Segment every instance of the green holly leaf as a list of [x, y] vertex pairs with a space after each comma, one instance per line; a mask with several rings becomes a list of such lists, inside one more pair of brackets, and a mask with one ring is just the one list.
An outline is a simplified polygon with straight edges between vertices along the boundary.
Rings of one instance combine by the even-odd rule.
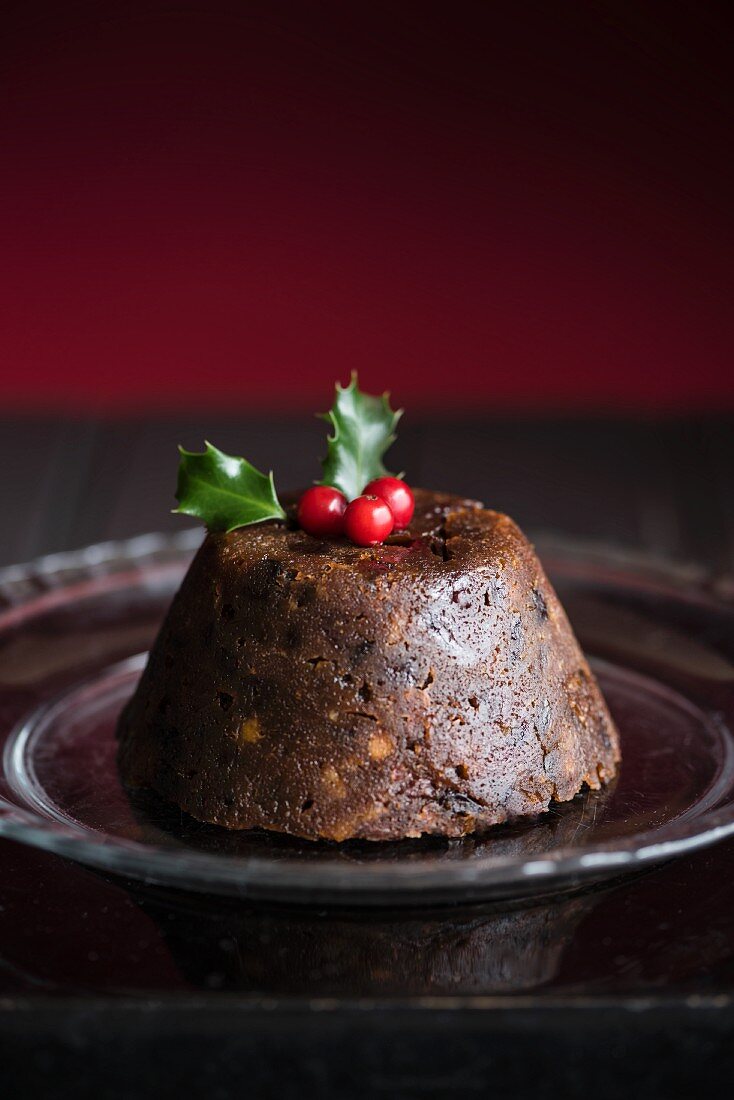
[[285, 513], [277, 498], [272, 473], [262, 474], [243, 458], [230, 456], [222, 452], [207, 442], [203, 453], [189, 452], [179, 446], [180, 458], [176, 496], [179, 505], [175, 512], [197, 517], [203, 521], [209, 530], [227, 532], [269, 519], [285, 519]]
[[328, 437], [327, 455], [323, 462], [323, 478], [320, 484], [332, 486], [340, 490], [350, 500], [360, 495], [367, 483], [376, 478], [389, 474], [382, 462], [382, 456], [396, 438], [395, 429], [403, 410], [391, 410], [388, 392], [377, 398], [359, 391], [357, 375], [353, 372], [349, 386], [343, 387], [337, 383], [335, 401], [331, 411], [320, 416], [332, 425], [333, 434]]

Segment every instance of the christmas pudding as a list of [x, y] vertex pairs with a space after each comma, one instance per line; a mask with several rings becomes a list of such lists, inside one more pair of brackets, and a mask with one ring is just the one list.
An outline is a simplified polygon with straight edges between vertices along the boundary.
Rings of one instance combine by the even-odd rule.
[[[183, 453], [178, 496], [181, 511], [202, 516], [210, 528], [161, 629], [136, 692], [120, 719], [119, 769], [126, 784], [151, 788], [199, 820], [235, 829], [263, 828], [315, 840], [396, 839], [429, 833], [455, 837], [546, 810], [551, 802], [571, 799], [585, 786], [597, 788], [614, 776], [620, 758], [617, 733], [596, 682], [532, 547], [511, 518], [455, 495], [407, 488], [404, 482], [386, 476], [380, 459], [393, 434], [396, 416], [383, 401], [360, 393], [355, 383], [338, 391], [323, 485], [307, 491], [297, 505], [281, 507], [270, 478], [209, 446], [202, 456]], [[358, 457], [346, 441], [371, 439]]]

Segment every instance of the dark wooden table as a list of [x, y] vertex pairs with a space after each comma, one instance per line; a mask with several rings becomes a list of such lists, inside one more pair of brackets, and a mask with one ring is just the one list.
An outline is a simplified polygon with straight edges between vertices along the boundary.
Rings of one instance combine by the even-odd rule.
[[[0, 1095], [116, 1098], [179, 1097], [422, 1097], [495, 1095], [536, 1098], [629, 1095], [664, 1100], [730, 1087], [734, 1063], [734, 844], [727, 843], [610, 887], [552, 903], [531, 912], [484, 908], [416, 914], [294, 913], [143, 889], [6, 841], [0, 844]], [[406, 420], [393, 460], [415, 483], [460, 491], [513, 514], [530, 533], [551, 532], [700, 564], [712, 574], [734, 573], [734, 417], [672, 418]], [[204, 437], [275, 472], [280, 487], [305, 485], [317, 476], [324, 426], [315, 420], [192, 417], [131, 422], [5, 418], [0, 435], [1, 564], [152, 529], [179, 529], [186, 521], [170, 515], [178, 441], [196, 449]], [[504, 941], [513, 947], [506, 960], [496, 949]]]
[[[404, 469], [414, 484], [460, 491], [510, 513], [529, 532], [553, 531], [588, 540], [599, 540], [685, 561], [698, 561], [720, 572], [734, 568], [734, 417], [664, 418], [478, 418], [448, 421], [405, 417], [399, 439], [389, 456], [392, 466]], [[4, 520], [0, 533], [0, 564], [22, 561], [44, 553], [157, 529], [178, 530], [187, 521], [171, 515], [177, 463], [176, 444], [199, 450], [206, 436], [226, 451], [246, 455], [256, 466], [275, 469], [277, 484], [283, 488], [307, 485], [318, 476], [326, 425], [312, 417], [229, 418], [206, 415], [123, 422], [44, 418], [0, 419], [0, 506]]]

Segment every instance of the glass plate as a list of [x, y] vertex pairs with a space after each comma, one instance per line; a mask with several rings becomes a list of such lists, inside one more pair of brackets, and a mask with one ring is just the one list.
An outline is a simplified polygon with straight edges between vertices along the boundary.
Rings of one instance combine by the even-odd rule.
[[395, 843], [315, 844], [264, 833], [238, 833], [203, 825], [150, 794], [130, 796], [120, 784], [115, 763], [114, 724], [144, 664], [144, 654], [201, 535], [190, 530], [177, 537], [148, 536], [123, 544], [108, 544], [0, 572], [0, 834], [68, 857], [97, 868], [159, 885], [293, 903], [368, 905], [417, 905], [545, 895], [632, 870], [714, 842], [734, 832], [734, 605], [731, 582], [598, 549], [547, 541], [539, 550], [593, 665], [622, 735], [623, 763], [617, 782], [602, 792], [587, 792], [530, 822], [499, 827], [484, 837], [447, 840], [433, 838]]

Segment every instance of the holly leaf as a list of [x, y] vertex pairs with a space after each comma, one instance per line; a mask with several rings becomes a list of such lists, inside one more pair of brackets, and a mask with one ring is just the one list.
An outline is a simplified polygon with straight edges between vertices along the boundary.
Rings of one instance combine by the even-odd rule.
[[203, 453], [190, 452], [181, 447], [176, 496], [178, 507], [174, 512], [197, 517], [202, 520], [210, 531], [230, 531], [272, 518], [285, 519], [285, 513], [277, 498], [272, 472], [267, 475], [261, 473], [243, 458], [230, 456], [222, 452], [207, 442]]
[[350, 500], [360, 495], [367, 483], [374, 479], [388, 474], [381, 457], [396, 438], [395, 429], [403, 410], [391, 410], [388, 392], [379, 397], [365, 394], [359, 390], [357, 376], [355, 371], [348, 386], [344, 388], [337, 382], [334, 405], [329, 412], [320, 416], [332, 425], [333, 433], [328, 437], [326, 457], [323, 461], [323, 477], [320, 484], [337, 488]]

